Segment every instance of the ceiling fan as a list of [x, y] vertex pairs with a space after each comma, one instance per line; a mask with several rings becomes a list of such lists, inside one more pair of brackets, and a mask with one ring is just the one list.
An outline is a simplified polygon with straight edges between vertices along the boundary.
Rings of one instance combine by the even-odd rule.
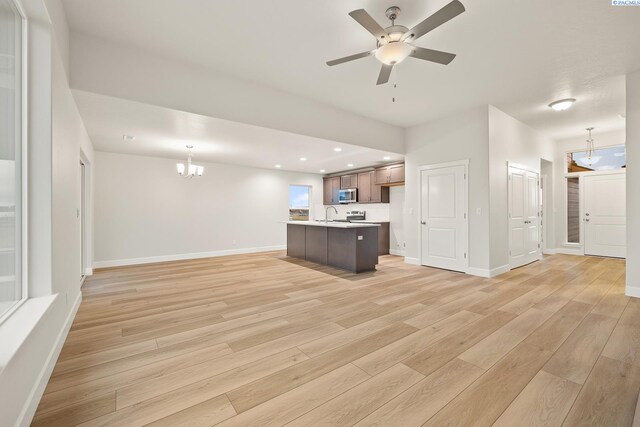
[[391, 26], [383, 29], [364, 9], [354, 10], [348, 14], [374, 36], [377, 41], [376, 49], [352, 55], [327, 62], [327, 65], [332, 66], [374, 55], [383, 64], [376, 85], [384, 84], [388, 82], [392, 70], [394, 66], [410, 56], [415, 58], [447, 65], [455, 58], [455, 54], [413, 46], [411, 43], [436, 28], [447, 22], [465, 11], [463, 4], [458, 0], [454, 0], [415, 26], [409, 29], [401, 25], [395, 25], [395, 21], [400, 13], [400, 8], [396, 6], [389, 7], [384, 14], [391, 20]]

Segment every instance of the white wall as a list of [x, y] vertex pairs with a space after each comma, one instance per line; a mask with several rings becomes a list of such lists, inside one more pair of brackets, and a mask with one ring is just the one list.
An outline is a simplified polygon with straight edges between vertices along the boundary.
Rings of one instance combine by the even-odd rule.
[[69, 88], [65, 66], [68, 48], [65, 34], [58, 35], [55, 29], [66, 28], [66, 22], [50, 22], [64, 16], [59, 0], [45, 2], [41, 0], [22, 0], [29, 18], [29, 172], [29, 249], [28, 284], [29, 298], [0, 328], [0, 425], [28, 425], [46, 385], [80, 301], [80, 255], [79, 222], [75, 214], [80, 202], [78, 164], [82, 148], [88, 159], [92, 158], [92, 148]]
[[632, 296], [640, 298], [640, 70], [626, 76], [626, 113], [627, 169], [626, 176], [627, 190], [626, 194], [627, 202], [627, 233], [626, 294]]
[[[420, 225], [420, 166], [469, 159], [469, 267], [488, 271], [489, 267], [489, 152], [488, 147], [489, 135], [488, 106], [483, 106], [478, 108], [457, 114], [425, 124], [407, 129], [405, 135], [405, 220], [404, 224], [407, 262], [419, 263]], [[478, 208], [482, 211], [479, 216], [475, 213]]]
[[137, 49], [74, 33], [71, 38], [71, 71], [73, 88], [208, 116], [342, 142], [399, 153], [403, 153], [403, 129], [265, 86], [220, 73], [207, 68], [179, 63], [159, 57]]
[[395, 187], [390, 187], [389, 219], [390, 221], [390, 250], [391, 254], [403, 256], [405, 255], [405, 235], [404, 222], [406, 213], [405, 204], [405, 186], [397, 186]]
[[508, 195], [508, 162], [516, 163], [534, 172], [540, 173], [541, 157], [552, 162], [555, 153], [553, 140], [542, 135], [528, 126], [492, 106], [489, 106], [489, 146], [490, 200], [491, 254], [490, 269], [499, 271], [509, 267], [509, 244]]
[[[566, 180], [565, 176], [566, 172], [566, 156], [567, 152], [579, 150], [584, 150], [586, 146], [587, 133], [585, 129], [584, 137], [571, 138], [560, 140], [555, 143], [554, 166], [554, 208], [555, 234], [554, 238], [557, 249], [563, 252], [569, 252], [582, 253], [582, 244], [567, 244], [567, 199]], [[619, 145], [624, 145], [626, 138], [624, 130], [600, 133], [596, 128], [593, 133], [596, 147], [603, 147]]]
[[313, 207], [322, 203], [322, 179], [320, 175], [306, 174], [219, 164], [204, 164], [206, 173], [200, 178], [186, 179], [177, 175], [175, 169], [176, 160], [100, 152], [96, 152], [95, 175], [95, 267], [176, 259], [260, 250], [281, 249], [286, 245], [286, 225], [280, 222], [288, 220], [289, 184], [312, 185]]

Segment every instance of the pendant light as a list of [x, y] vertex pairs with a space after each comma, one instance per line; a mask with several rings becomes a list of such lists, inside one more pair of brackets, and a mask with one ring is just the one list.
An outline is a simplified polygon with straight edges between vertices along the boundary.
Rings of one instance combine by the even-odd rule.
[[595, 164], [600, 160], [601, 160], [602, 156], [594, 155], [595, 146], [594, 145], [594, 140], [592, 137], [592, 133], [593, 127], [585, 129], [588, 131], [588, 139], [586, 140], [587, 144], [587, 156], [579, 159], [584, 164], [590, 166], [590, 167]]
[[181, 176], [187, 178], [192, 178], [195, 176], [202, 176], [204, 171], [204, 167], [192, 164], [192, 155], [191, 151], [193, 146], [187, 144], [188, 153], [188, 157], [187, 161], [186, 168], [184, 163], [176, 163], [177, 173]]

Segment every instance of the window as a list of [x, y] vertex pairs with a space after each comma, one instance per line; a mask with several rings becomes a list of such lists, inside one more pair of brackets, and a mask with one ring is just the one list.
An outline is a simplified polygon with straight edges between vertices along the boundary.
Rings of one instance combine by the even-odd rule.
[[292, 220], [308, 221], [310, 217], [310, 200], [311, 186], [291, 185], [289, 188], [289, 219]]
[[13, 0], [0, 0], [0, 320], [8, 314], [9, 310], [26, 296], [23, 290], [22, 263], [23, 244], [22, 215], [23, 140], [22, 128], [23, 110], [22, 66], [23, 62], [23, 37], [24, 19]]
[[587, 151], [577, 151], [567, 153], [567, 173], [598, 171], [622, 169], [626, 167], [626, 153], [625, 146], [617, 146], [613, 147], [599, 148], [594, 149], [590, 159]]
[[580, 243], [580, 201], [579, 197], [580, 189], [580, 181], [579, 177], [567, 177], [567, 243]]

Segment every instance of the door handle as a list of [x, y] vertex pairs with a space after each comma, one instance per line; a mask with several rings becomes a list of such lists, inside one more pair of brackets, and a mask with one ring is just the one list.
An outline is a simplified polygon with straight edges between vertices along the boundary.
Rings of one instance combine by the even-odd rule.
[[585, 216], [589, 216], [589, 213], [585, 213]]
[[421, 221], [422, 226], [423, 225], [426, 225], [426, 221]]
[[587, 218], [583, 221], [588, 222], [589, 222], [589, 219]]

